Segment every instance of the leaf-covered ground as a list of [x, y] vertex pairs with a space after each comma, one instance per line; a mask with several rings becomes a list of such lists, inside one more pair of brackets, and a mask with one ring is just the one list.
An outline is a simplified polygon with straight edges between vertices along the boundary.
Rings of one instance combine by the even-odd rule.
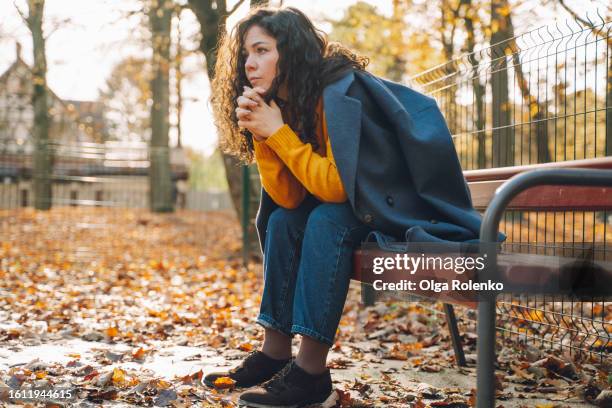
[[[256, 261], [243, 269], [240, 259], [240, 228], [234, 216], [226, 212], [154, 214], [141, 210], [94, 208], [56, 208], [46, 213], [29, 210], [0, 211], [0, 387], [67, 386], [78, 389], [77, 398], [67, 406], [234, 406], [238, 392], [231, 389], [211, 390], [200, 385], [201, 376], [210, 371], [235, 365], [248, 352], [260, 346], [263, 330], [253, 322], [257, 314], [261, 291], [261, 265]], [[431, 310], [418, 303], [379, 303], [367, 309], [359, 304], [359, 286], [352, 284], [336, 343], [328, 360], [336, 386], [336, 406], [467, 407], [474, 403], [476, 335], [473, 322], [468, 318], [462, 328], [469, 367], [456, 369], [445, 324], [436, 304]], [[534, 346], [506, 343], [499, 353], [498, 406], [584, 406], [587, 402], [612, 407], [610, 361], [560, 353], [547, 353]], [[606, 318], [612, 320], [612, 309], [604, 311]]]

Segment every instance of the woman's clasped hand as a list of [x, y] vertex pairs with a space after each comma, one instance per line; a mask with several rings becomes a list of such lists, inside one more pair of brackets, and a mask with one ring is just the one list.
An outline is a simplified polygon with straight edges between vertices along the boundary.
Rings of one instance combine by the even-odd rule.
[[273, 99], [268, 105], [261, 96], [266, 91], [260, 87], [252, 88], [244, 86], [244, 91], [242, 95], [237, 98], [237, 103], [236, 114], [238, 119], [237, 123], [239, 127], [249, 130], [258, 141], [268, 138], [284, 125], [281, 111], [279, 107]]

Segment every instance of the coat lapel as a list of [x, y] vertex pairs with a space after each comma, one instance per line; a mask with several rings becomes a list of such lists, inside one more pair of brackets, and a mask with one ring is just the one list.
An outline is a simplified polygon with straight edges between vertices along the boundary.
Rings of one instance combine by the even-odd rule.
[[326, 123], [335, 162], [349, 200], [353, 205], [355, 198], [355, 181], [361, 129], [361, 101], [345, 95], [354, 78], [354, 74], [350, 73], [341, 79], [325, 88], [323, 94], [323, 100]]

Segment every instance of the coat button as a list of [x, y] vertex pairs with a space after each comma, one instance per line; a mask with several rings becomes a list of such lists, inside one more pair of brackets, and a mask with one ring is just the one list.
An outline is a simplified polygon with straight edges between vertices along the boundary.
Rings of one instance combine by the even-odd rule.
[[393, 206], [394, 204], [394, 202], [393, 197], [389, 196], [387, 196], [386, 199], [386, 201], [389, 206]]
[[431, 219], [430, 222], [432, 224], [436, 224], [439, 222], [435, 219]]
[[373, 219], [373, 216], [370, 214], [365, 214], [364, 217], [364, 222], [367, 223], [371, 223]]

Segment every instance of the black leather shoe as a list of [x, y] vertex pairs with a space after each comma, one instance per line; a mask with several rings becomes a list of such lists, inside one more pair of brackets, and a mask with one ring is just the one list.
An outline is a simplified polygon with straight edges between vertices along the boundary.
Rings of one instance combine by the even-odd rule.
[[324, 402], [331, 394], [333, 390], [330, 372], [328, 368], [324, 373], [317, 375], [312, 375], [301, 369], [293, 360], [271, 379], [260, 386], [241, 394], [238, 403], [239, 406], [244, 406], [256, 408], [296, 408]]
[[214, 381], [220, 377], [228, 377], [234, 380], [236, 388], [248, 388], [262, 383], [270, 379], [292, 360], [290, 359], [276, 360], [266, 355], [260, 351], [253, 351], [247, 355], [240, 365], [226, 372], [216, 372], [208, 374], [203, 378], [202, 382], [209, 387], [214, 387]]

